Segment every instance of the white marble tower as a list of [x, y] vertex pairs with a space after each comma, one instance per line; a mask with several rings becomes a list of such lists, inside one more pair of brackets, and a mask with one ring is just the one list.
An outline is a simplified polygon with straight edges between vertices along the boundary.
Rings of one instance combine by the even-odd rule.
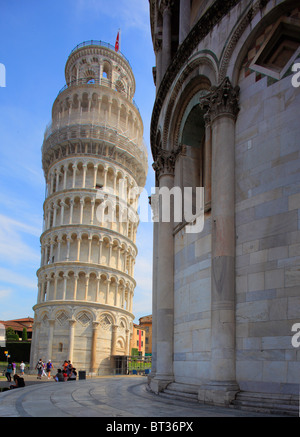
[[70, 359], [76, 368], [99, 374], [111, 373], [112, 355], [128, 355], [133, 320], [132, 307], [135, 284], [134, 267], [137, 250], [135, 243], [138, 223], [136, 219], [137, 197], [132, 196], [136, 187], [144, 187], [147, 173], [147, 152], [143, 140], [143, 124], [139, 111], [134, 103], [135, 80], [128, 60], [111, 46], [100, 41], [89, 41], [79, 45], [70, 53], [65, 68], [66, 84], [55, 99], [52, 110], [52, 121], [46, 129], [42, 150], [42, 160], [47, 189], [44, 205], [44, 228], [41, 237], [41, 265], [38, 271], [38, 298], [34, 308], [35, 318], [31, 354], [32, 369], [40, 357], [44, 360], [51, 359], [55, 366], [60, 366], [64, 359]]

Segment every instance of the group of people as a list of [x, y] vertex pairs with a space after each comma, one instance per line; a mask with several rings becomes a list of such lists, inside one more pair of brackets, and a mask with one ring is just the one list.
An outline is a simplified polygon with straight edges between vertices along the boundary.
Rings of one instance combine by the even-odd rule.
[[[70, 361], [71, 360], [65, 360], [61, 368], [58, 369], [56, 375], [52, 377], [58, 382], [67, 381], [71, 381], [76, 380], [77, 375], [76, 368], [75, 369]], [[43, 375], [44, 376], [48, 376], [48, 379], [52, 378], [51, 377], [51, 370], [53, 369], [53, 365], [50, 359], [47, 363], [43, 362], [41, 358], [40, 358], [36, 366], [36, 368], [38, 371], [37, 379], [41, 379]]]
[[[12, 381], [12, 374], [14, 383], [9, 386], [9, 389], [13, 389], [21, 387], [25, 387], [25, 382], [23, 377], [15, 373], [16, 369], [16, 364], [11, 362], [8, 362], [6, 371], [5, 375], [7, 379], [8, 383]], [[24, 367], [23, 369], [23, 373], [21, 372], [21, 375], [24, 375]], [[21, 366], [20, 365], [20, 369], [21, 371]]]
[[36, 365], [36, 370], [38, 371], [37, 378], [37, 379], [41, 379], [43, 375], [44, 376], [48, 376], [48, 379], [52, 378], [51, 377], [51, 371], [53, 367], [53, 365], [49, 359], [47, 363], [45, 363], [41, 360], [41, 357]]
[[[5, 374], [6, 377], [8, 382], [11, 382], [12, 376], [13, 374], [13, 377], [16, 373], [16, 363], [13, 361], [9, 361], [7, 365], [7, 368]], [[20, 373], [23, 377], [24, 376], [25, 364], [23, 361], [21, 361], [20, 366]]]

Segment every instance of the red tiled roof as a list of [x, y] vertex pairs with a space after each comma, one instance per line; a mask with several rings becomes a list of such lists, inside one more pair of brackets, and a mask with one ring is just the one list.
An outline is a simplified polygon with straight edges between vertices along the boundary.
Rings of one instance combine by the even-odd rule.
[[140, 318], [139, 317], [139, 322], [142, 323], [152, 323], [152, 315], [147, 315], [149, 316], [144, 316]]
[[3, 321], [0, 320], [0, 324], [1, 322], [5, 327], [6, 328], [10, 327], [15, 331], [23, 331], [24, 326], [27, 330], [27, 332], [32, 332], [32, 327], [34, 319], [29, 317], [27, 318], [17, 319], [13, 320]]

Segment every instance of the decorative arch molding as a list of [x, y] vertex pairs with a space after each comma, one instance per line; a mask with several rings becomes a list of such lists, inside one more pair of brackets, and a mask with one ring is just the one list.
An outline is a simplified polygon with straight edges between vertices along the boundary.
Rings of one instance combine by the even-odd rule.
[[128, 324], [128, 320], [123, 316], [119, 316], [118, 322], [119, 328], [119, 330], [122, 330], [122, 324], [124, 325], [124, 329], [126, 330], [129, 329]]
[[210, 91], [211, 83], [208, 78], [204, 76], [202, 76], [193, 79], [188, 85], [190, 89], [187, 93], [183, 93], [183, 96], [178, 100], [177, 105], [174, 111], [174, 117], [171, 123], [170, 135], [171, 134], [169, 141], [173, 144], [174, 150], [181, 146], [180, 142], [180, 138], [183, 128], [183, 124], [189, 113], [195, 105], [200, 105], [201, 99], [205, 97]]
[[55, 320], [60, 324], [58, 325], [64, 326], [71, 317], [70, 312], [64, 308], [65, 309], [61, 309], [61, 308], [57, 310], [53, 313]]
[[112, 328], [116, 323], [116, 319], [114, 314], [110, 312], [105, 311], [99, 314], [98, 316], [98, 320], [97, 320], [104, 331], [107, 331], [112, 329]]
[[86, 327], [96, 320], [96, 314], [92, 311], [89, 309], [87, 309], [82, 307], [74, 311], [74, 319], [78, 322], [83, 326]]
[[[182, 108], [181, 105], [187, 106], [190, 100], [200, 89], [204, 89], [216, 84], [218, 80], [218, 61], [213, 52], [204, 49], [192, 57], [189, 61], [188, 65], [183, 68], [178, 74], [174, 84], [170, 91], [170, 97], [168, 100], [166, 114], [164, 118], [164, 127], [162, 135], [162, 147], [167, 150], [168, 148], [168, 142], [172, 143], [170, 136], [170, 133], [174, 125], [172, 121], [174, 114], [178, 114], [178, 108]], [[180, 98], [181, 94], [185, 94], [185, 100], [183, 103]], [[182, 92], [182, 87], [186, 88], [184, 92]], [[204, 87], [204, 82], [207, 86]]]

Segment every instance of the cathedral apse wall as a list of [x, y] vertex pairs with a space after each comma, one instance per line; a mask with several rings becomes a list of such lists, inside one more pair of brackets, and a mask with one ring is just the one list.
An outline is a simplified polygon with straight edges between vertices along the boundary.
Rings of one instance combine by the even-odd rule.
[[[279, 1], [177, 2], [152, 1], [150, 5], [152, 35], [157, 64], [153, 71], [157, 93], [152, 115], [151, 142], [157, 187], [205, 187], [204, 224], [202, 232], [186, 233], [187, 221], [154, 224], [154, 245], [153, 318], [153, 352], [154, 370], [148, 386], [154, 391], [192, 392], [201, 402], [239, 405], [263, 398], [267, 399], [269, 410], [276, 409], [274, 399], [286, 411], [296, 409], [299, 386], [299, 352], [292, 344], [292, 328], [300, 319], [299, 276], [299, 189], [300, 185], [299, 158], [299, 126], [297, 115], [300, 102], [299, 89], [293, 85], [293, 65], [299, 61], [300, 10], [296, 1]], [[286, 398], [293, 399], [294, 406], [287, 406]]]

